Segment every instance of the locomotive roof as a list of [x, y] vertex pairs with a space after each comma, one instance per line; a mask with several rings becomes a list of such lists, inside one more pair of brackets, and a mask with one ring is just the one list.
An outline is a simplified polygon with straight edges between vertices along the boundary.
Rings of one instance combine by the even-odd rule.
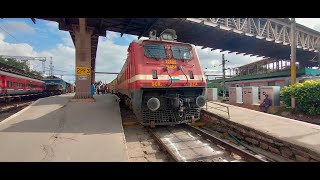
[[159, 40], [144, 39], [146, 40], [136, 40], [132, 41], [135, 42], [139, 44], [141, 44], [146, 41], [151, 42], [156, 42], [160, 43], [163, 42], [167, 43], [178, 44], [188, 45], [195, 46], [192, 44], [182, 42], [174, 41]]

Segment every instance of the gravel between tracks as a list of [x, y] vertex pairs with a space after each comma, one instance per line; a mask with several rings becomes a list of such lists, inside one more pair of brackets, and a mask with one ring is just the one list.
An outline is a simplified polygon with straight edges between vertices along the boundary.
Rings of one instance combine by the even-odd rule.
[[126, 141], [129, 159], [130, 162], [168, 162], [172, 161], [167, 153], [161, 150], [157, 143], [150, 135], [146, 128], [139, 124], [137, 124], [137, 120], [133, 113], [129, 109], [125, 108], [121, 108], [121, 114], [123, 123], [127, 122], [134, 123], [137, 125], [127, 125], [129, 126], [124, 125], [124, 130]]

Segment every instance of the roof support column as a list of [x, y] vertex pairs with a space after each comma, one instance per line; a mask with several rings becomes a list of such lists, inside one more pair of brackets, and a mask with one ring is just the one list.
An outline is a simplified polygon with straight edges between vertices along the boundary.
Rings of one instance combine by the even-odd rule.
[[92, 79], [91, 74], [91, 38], [93, 31], [87, 27], [85, 18], [79, 18], [79, 26], [73, 26], [73, 28], [75, 36], [76, 69], [76, 93], [74, 98], [77, 99], [82, 99], [91, 98], [90, 88]]

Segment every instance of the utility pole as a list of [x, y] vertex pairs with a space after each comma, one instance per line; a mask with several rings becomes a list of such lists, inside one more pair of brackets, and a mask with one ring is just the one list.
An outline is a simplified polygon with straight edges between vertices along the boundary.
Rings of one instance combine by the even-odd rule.
[[62, 80], [63, 82], [62, 77], [64, 75], [60, 74], [61, 78], [60, 82], [61, 82], [62, 85]]
[[49, 76], [53, 76], [53, 68], [52, 61], [52, 57], [50, 57], [50, 62], [49, 69], [50, 67]]
[[47, 60], [43, 59], [45, 60], [39, 60], [42, 61], [42, 65], [43, 77], [45, 74], [45, 61]]
[[225, 100], [226, 93], [225, 82], [225, 69], [226, 71], [225, 67], [225, 63], [224, 54], [222, 54], [222, 66], [223, 78], [222, 82], [223, 96], [223, 100]]
[[[296, 80], [296, 27], [295, 18], [291, 18], [291, 29], [290, 33], [291, 43], [291, 85], [295, 86]], [[293, 110], [296, 108], [295, 105], [295, 98], [293, 94], [292, 93], [291, 100], [291, 106]]]

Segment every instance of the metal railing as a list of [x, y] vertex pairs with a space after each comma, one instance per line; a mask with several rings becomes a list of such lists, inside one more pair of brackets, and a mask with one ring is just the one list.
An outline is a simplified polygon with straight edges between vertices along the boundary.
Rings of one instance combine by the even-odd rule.
[[[227, 113], [227, 116], [229, 120], [230, 118], [229, 107], [215, 102], [210, 101], [210, 103], [214, 105], [218, 105], [217, 106], [213, 106], [209, 104], [208, 106], [208, 102], [209, 102], [207, 99], [206, 101], [206, 105], [205, 110], [208, 111], [208, 109], [217, 109], [215, 110], [221, 111]], [[224, 110], [225, 109], [227, 110]]]

